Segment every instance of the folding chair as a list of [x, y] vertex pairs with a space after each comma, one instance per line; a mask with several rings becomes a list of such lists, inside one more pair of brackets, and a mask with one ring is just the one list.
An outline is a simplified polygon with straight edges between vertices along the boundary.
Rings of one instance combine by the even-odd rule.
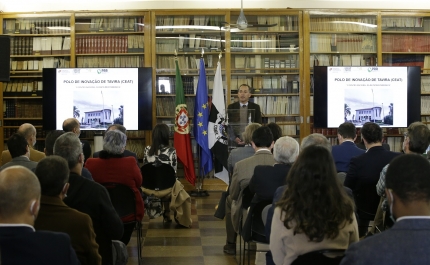
[[138, 258], [138, 264], [140, 265], [142, 261], [142, 224], [140, 220], [137, 220], [137, 213], [135, 197], [134, 191], [129, 187], [125, 185], [116, 183], [102, 183], [103, 186], [105, 186], [109, 193], [112, 204], [118, 214], [120, 218], [129, 217], [133, 217], [133, 221], [124, 223], [123, 222], [124, 226], [134, 224], [134, 228], [137, 232]]

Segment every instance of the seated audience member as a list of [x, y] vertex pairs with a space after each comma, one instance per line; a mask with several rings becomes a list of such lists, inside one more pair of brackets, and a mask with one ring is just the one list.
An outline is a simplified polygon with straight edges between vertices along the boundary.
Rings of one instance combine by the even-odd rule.
[[255, 152], [254, 148], [251, 146], [252, 136], [253, 132], [258, 128], [262, 126], [261, 125], [257, 123], [252, 123], [248, 125], [247, 125], [244, 132], [242, 134], [243, 141], [245, 145], [243, 148], [236, 148], [232, 150], [231, 150], [230, 154], [228, 158], [228, 170], [231, 175], [233, 172], [234, 167], [237, 162], [249, 157], [251, 157]]
[[[36, 131], [35, 127], [31, 124], [27, 123], [23, 123], [19, 128], [17, 132], [18, 133], [22, 135], [26, 140], [30, 148], [30, 160], [35, 162], [39, 161], [45, 157], [45, 154], [41, 152], [34, 149], [33, 148], [36, 143]], [[3, 165], [12, 160], [11, 154], [10, 154], [9, 150], [4, 150], [2, 153], [1, 161], [1, 165]]]
[[[140, 188], [142, 184], [142, 176], [139, 168], [136, 163], [136, 160], [132, 157], [124, 157], [123, 151], [124, 153], [127, 138], [126, 135], [118, 130], [113, 130], [106, 132], [103, 142], [103, 149], [99, 154], [99, 158], [89, 158], [85, 166], [92, 174], [95, 181], [99, 183], [117, 183], [125, 185], [132, 189], [135, 195], [137, 219], [141, 221], [144, 214], [144, 205], [140, 191]], [[124, 244], [128, 244], [132, 233], [134, 229], [134, 222], [133, 225], [124, 226], [124, 232], [121, 240]], [[124, 223], [133, 221], [135, 217], [131, 216], [121, 218]]]
[[70, 236], [72, 245], [82, 265], [86, 264], [90, 265], [95, 264], [101, 264], [101, 257], [98, 252], [98, 245], [95, 240], [96, 236], [93, 229], [91, 218], [87, 215], [69, 207], [62, 201], [67, 195], [69, 174], [69, 170], [67, 162], [64, 158], [52, 155], [41, 160], [36, 167], [35, 173], [40, 182], [41, 190], [41, 195], [40, 208], [37, 220], [35, 222], [35, 229], [42, 230], [67, 233]]
[[351, 159], [349, 169], [345, 178], [344, 185], [353, 191], [358, 214], [358, 222], [360, 234], [360, 237], [364, 236], [368, 230], [369, 222], [371, 216], [376, 214], [377, 208], [380, 202], [380, 198], [376, 191], [375, 187], [379, 179], [380, 173], [384, 166], [388, 164], [393, 158], [400, 154], [394, 152], [388, 151], [382, 147], [382, 130], [378, 124], [371, 122], [366, 122], [361, 129], [361, 136], [366, 146], [367, 152]]
[[22, 166], [32, 170], [37, 166], [37, 162], [32, 161], [28, 158], [30, 158], [30, 148], [26, 140], [21, 134], [15, 133], [8, 139], [7, 143], [8, 149], [12, 158], [12, 160], [0, 167], [0, 171], [6, 168], [13, 166]]
[[[143, 164], [153, 163], [156, 166], [162, 163], [170, 165], [176, 173], [177, 169], [177, 158], [176, 151], [174, 147], [169, 146], [169, 138], [170, 132], [169, 127], [165, 124], [157, 124], [154, 128], [152, 132], [152, 144], [145, 147], [144, 154], [144, 159]], [[163, 204], [164, 211], [163, 213], [163, 217], [166, 222], [171, 222], [172, 220], [170, 217], [170, 201], [164, 201]]]
[[[123, 125], [117, 124], [112, 124], [107, 128], [106, 132], [114, 130], [118, 130], [127, 135], [126, 130], [126, 129]], [[125, 149], [123, 153], [124, 158], [125, 157], [130, 157], [128, 156], [134, 157], [138, 165], [139, 165], [138, 159], [136, 153], [133, 152]], [[98, 158], [99, 156], [100, 151], [93, 153], [93, 158]]]
[[241, 191], [248, 185], [251, 178], [257, 165], [273, 165], [276, 163], [270, 150], [273, 148], [273, 137], [269, 127], [263, 126], [258, 128], [253, 132], [251, 144], [256, 153], [252, 156], [236, 163], [233, 172], [231, 184], [229, 188], [229, 194], [226, 200], [226, 209], [225, 216], [227, 239], [226, 244], [223, 249], [225, 253], [233, 255], [236, 253], [236, 241], [237, 235], [234, 224], [239, 224], [239, 220], [231, 218], [234, 216], [240, 219], [240, 213], [236, 216], [231, 210], [232, 201], [241, 201]]
[[[410, 124], [405, 135], [402, 148], [405, 154], [417, 154], [422, 155], [427, 149], [429, 145], [430, 131], [428, 127], [424, 124], [420, 122], [415, 122]], [[379, 180], [376, 186], [376, 189], [379, 196], [385, 197], [385, 180], [386, 174], [389, 164], [388, 164], [381, 171]], [[382, 211], [379, 211], [380, 216], [375, 216], [375, 222], [380, 224], [382, 217]], [[385, 199], [383, 203], [385, 205]], [[391, 226], [392, 224], [387, 225]]]
[[338, 129], [338, 133], [337, 137], [340, 144], [332, 147], [332, 155], [334, 159], [337, 171], [338, 172], [347, 172], [349, 168], [349, 164], [351, 159], [352, 158], [365, 153], [365, 150], [361, 149], [356, 146], [354, 142], [356, 138], [356, 128], [354, 124], [349, 122], [345, 122], [340, 125]]
[[341, 263], [345, 265], [368, 264], [404, 264], [413, 265], [430, 264], [430, 253], [428, 250], [430, 246], [430, 162], [420, 155], [412, 154], [398, 156], [391, 161], [386, 174], [386, 194], [392, 218], [395, 222], [392, 228], [382, 233], [372, 236], [352, 245], [346, 252], [346, 254]]
[[176, 173], [177, 170], [177, 160], [176, 151], [174, 147], [169, 146], [169, 138], [170, 132], [169, 127], [165, 124], [157, 124], [154, 128], [152, 132], [152, 144], [145, 147], [144, 154], [144, 164], [150, 163], [154, 163], [156, 165], [160, 163], [168, 164], [172, 166]]
[[299, 256], [313, 251], [325, 249], [347, 249], [351, 243], [358, 241], [358, 231], [353, 202], [339, 184], [333, 159], [331, 153], [323, 146], [310, 146], [303, 149], [288, 174], [286, 181], [288, 187], [283, 194], [274, 212], [271, 230], [276, 232], [270, 234], [270, 248], [275, 264], [281, 264], [286, 265], [290, 264]]
[[70, 238], [67, 234], [44, 231], [36, 231], [33, 227], [40, 208], [40, 201], [41, 191], [39, 182], [33, 172], [21, 166], [12, 166], [0, 172], [0, 246], [1, 258], [0, 263], [5, 265], [12, 264], [25, 264], [44, 265], [51, 264], [74, 265], [80, 264], [78, 260], [75, 252], [71, 246]]
[[299, 143], [293, 138], [286, 136], [280, 138], [275, 142], [273, 154], [276, 162], [274, 165], [259, 165], [255, 167], [253, 175], [249, 183], [249, 188], [252, 193], [255, 193], [258, 200], [254, 202], [265, 200], [272, 200], [276, 189], [280, 186], [285, 185], [286, 177], [292, 165], [299, 154]]
[[84, 161], [84, 157], [81, 143], [78, 137], [73, 133], [69, 132], [58, 137], [54, 145], [54, 155], [59, 155], [67, 160], [70, 172], [69, 179], [70, 186], [68, 190], [68, 195], [64, 199], [64, 203], [70, 207], [87, 214], [91, 217], [93, 224], [94, 231], [96, 235], [96, 241], [99, 246], [99, 253], [101, 256], [103, 265], [113, 263], [112, 244], [112, 240], [120, 240], [123, 233], [123, 226], [122, 222], [114, 208], [110, 200], [109, 194], [105, 187], [97, 183], [84, 178], [81, 174]]
[[[53, 149], [56, 139], [60, 136], [65, 133], [64, 131], [60, 130], [54, 130], [56, 131], [52, 131], [47, 134], [45, 140], [45, 145], [44, 152], [46, 156], [50, 156], [53, 155]], [[85, 168], [83, 168], [82, 171], [82, 176], [92, 181], [93, 181], [93, 179], [91, 173]]]
[[280, 137], [282, 137], [282, 130], [279, 125], [273, 122], [270, 123], [266, 125], [271, 131], [273, 136], [273, 140], [276, 144], [276, 142]]
[[[66, 132], [71, 132], [75, 134], [79, 138], [81, 133], [80, 126], [80, 122], [75, 118], [69, 118], [63, 121], [63, 131]], [[84, 160], [84, 165], [88, 158], [90, 158], [92, 153], [90, 143], [86, 140], [79, 140], [82, 144], [83, 151], [85, 162]]]

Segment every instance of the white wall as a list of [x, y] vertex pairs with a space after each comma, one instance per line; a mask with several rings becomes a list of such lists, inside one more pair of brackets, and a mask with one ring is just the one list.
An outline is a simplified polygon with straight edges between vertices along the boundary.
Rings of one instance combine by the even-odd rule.
[[[128, 0], [124, 1], [118, 0], [54, 0], [0, 0], [0, 10], [4, 12], [26, 12], [76, 10], [116, 10], [151, 9], [165, 9], [169, 10], [176, 9], [236, 9], [240, 8], [240, 0], [198, 0], [194, 1], [174, 0]], [[340, 9], [344, 8], [353, 9], [397, 9], [401, 10], [408, 9], [426, 9], [430, 10], [430, 0], [412, 0], [408, 1], [402, 0], [378, 0], [380, 1], [364, 0], [359, 1], [353, 0], [244, 0], [244, 9], [257, 8], [263, 9], [278, 8], [317, 8]]]

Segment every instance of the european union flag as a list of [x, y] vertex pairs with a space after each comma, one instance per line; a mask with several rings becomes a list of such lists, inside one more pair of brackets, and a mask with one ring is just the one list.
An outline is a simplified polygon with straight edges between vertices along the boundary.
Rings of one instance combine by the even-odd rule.
[[204, 176], [211, 171], [213, 167], [212, 162], [212, 154], [209, 148], [208, 135], [209, 112], [208, 95], [208, 91], [206, 79], [205, 67], [203, 58], [200, 59], [199, 76], [195, 100], [194, 115], [194, 136], [197, 142], [201, 149], [200, 163], [200, 167]]

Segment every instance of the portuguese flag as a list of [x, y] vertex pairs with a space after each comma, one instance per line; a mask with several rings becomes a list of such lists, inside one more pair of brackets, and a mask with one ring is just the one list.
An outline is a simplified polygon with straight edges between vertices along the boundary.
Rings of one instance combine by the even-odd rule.
[[186, 103], [184, 94], [182, 78], [180, 72], [177, 59], [175, 62], [176, 66], [176, 80], [175, 84], [176, 90], [175, 128], [174, 139], [174, 146], [176, 150], [178, 160], [182, 163], [184, 167], [184, 171], [186, 179], [194, 186], [196, 180], [192, 150], [191, 144], [190, 133], [190, 123], [188, 115], [188, 111]]

